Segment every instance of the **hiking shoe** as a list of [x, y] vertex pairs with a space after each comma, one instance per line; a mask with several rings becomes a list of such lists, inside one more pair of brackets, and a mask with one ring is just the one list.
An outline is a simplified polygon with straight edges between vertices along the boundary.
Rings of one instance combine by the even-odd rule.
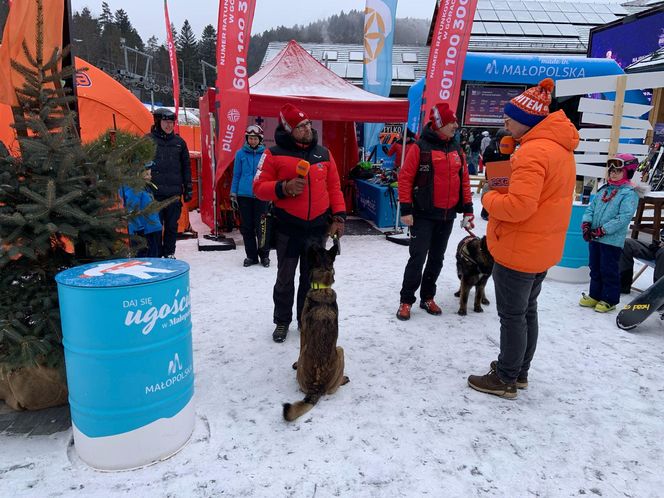
[[597, 305], [599, 301], [589, 296], [584, 293], [582, 293], [582, 297], [579, 302], [579, 305], [583, 307], [589, 307], [593, 308]]
[[[517, 378], [515, 383], [518, 390], [519, 389], [526, 389], [528, 386], [528, 381], [527, 374], [523, 375], [521, 373]], [[498, 364], [497, 360], [495, 360], [490, 363], [490, 368], [492, 372], [497, 372], [497, 364]]]
[[264, 257], [260, 259], [261, 265], [266, 268], [268, 268], [270, 265], [270, 261], [269, 257]]
[[499, 378], [496, 372], [492, 370], [485, 375], [481, 376], [472, 375], [468, 377], [468, 385], [477, 391], [490, 394], [509, 399], [515, 399], [517, 396], [517, 388], [515, 383], [505, 383]]
[[400, 320], [404, 321], [410, 319], [410, 314], [412, 305], [407, 303], [400, 303], [399, 309], [398, 310], [396, 314], [396, 317]]
[[428, 299], [420, 302], [420, 308], [425, 309], [429, 314], [434, 315], [441, 315], [443, 310], [437, 305], [433, 299]]
[[611, 305], [604, 301], [598, 301], [594, 308], [596, 312], [605, 313], [616, 309], [616, 305]]
[[244, 267], [248, 267], [254, 265], [258, 263], [258, 261], [257, 259], [245, 258], [243, 264]]
[[286, 324], [277, 324], [274, 331], [272, 335], [274, 342], [280, 343], [284, 342], [287, 336], [289, 326]]

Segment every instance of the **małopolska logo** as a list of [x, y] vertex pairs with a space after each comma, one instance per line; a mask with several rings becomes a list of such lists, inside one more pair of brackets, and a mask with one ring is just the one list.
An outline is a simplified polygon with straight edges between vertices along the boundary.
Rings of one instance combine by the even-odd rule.
[[138, 260], [131, 260], [120, 263], [102, 263], [85, 271], [80, 277], [82, 278], [101, 277], [105, 275], [127, 275], [146, 280], [153, 278], [155, 273], [173, 273], [173, 270], [170, 270], [151, 267], [152, 263]]
[[174, 358], [174, 359], [169, 362], [168, 371], [168, 375], [175, 374], [178, 370], [182, 370], [182, 366], [179, 357], [178, 353], [175, 353]]
[[240, 111], [236, 108], [233, 108], [228, 111], [227, 116], [228, 120], [233, 123], [239, 122], [241, 115]]
[[498, 74], [497, 63], [498, 62], [494, 59], [492, 62], [488, 63], [485, 70], [486, 74]]

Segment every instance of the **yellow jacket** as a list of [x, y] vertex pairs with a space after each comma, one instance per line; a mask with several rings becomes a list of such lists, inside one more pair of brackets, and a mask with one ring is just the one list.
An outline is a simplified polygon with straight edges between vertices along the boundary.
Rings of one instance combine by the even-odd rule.
[[579, 142], [578, 132], [563, 111], [556, 111], [528, 131], [520, 140], [521, 145], [511, 158], [512, 170], [508, 192], [504, 194], [494, 191], [488, 192], [481, 201], [490, 216], [487, 231], [487, 240], [489, 249], [496, 262], [506, 267], [520, 272], [533, 273], [543, 272], [559, 262], [562, 256], [566, 233], [570, 220], [576, 176], [576, 168], [573, 152]]

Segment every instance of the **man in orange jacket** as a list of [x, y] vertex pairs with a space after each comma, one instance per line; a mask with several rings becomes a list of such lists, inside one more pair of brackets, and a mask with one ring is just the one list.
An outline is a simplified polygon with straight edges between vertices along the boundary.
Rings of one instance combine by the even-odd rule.
[[[336, 164], [329, 150], [318, 144], [317, 134], [306, 114], [291, 104], [286, 104], [280, 109], [279, 124], [275, 132], [276, 145], [266, 150], [261, 158], [253, 187], [255, 196], [260, 199], [274, 202], [273, 213], [275, 218], [276, 246], [278, 264], [277, 279], [273, 291], [275, 328], [272, 339], [276, 342], [284, 342], [292, 319], [292, 309], [294, 297], [294, 279], [299, 260], [300, 272], [297, 299], [297, 313], [298, 329], [306, 295], [310, 286], [309, 268], [307, 254], [308, 248], [313, 244], [324, 245], [328, 235], [342, 237], [346, 214], [344, 200]], [[309, 166], [308, 170], [302, 168], [302, 164]]]
[[487, 230], [488, 247], [495, 260], [493, 272], [497, 309], [500, 320], [500, 353], [497, 361], [491, 361], [490, 372], [483, 376], [471, 375], [468, 379], [469, 386], [475, 390], [507, 398], [516, 398], [518, 388], [526, 388], [528, 384], [528, 371], [537, 346], [538, 330], [537, 299], [547, 270], [560, 261], [571, 214], [576, 171], [573, 153], [579, 142], [579, 134], [562, 110], [548, 114], [554, 82], [548, 78], [509, 101], [504, 108], [505, 127], [521, 145], [511, 157], [512, 172], [508, 192], [489, 191], [482, 199], [482, 204], [490, 214]]

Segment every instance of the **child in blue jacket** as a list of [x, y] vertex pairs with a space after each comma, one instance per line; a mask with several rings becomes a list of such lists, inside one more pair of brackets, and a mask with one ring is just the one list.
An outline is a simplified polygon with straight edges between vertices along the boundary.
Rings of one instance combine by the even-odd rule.
[[598, 312], [607, 312], [615, 309], [619, 302], [620, 290], [619, 262], [630, 222], [637, 207], [638, 197], [633, 184], [629, 182], [635, 171], [635, 167], [626, 168], [624, 160], [617, 157], [607, 160], [608, 174], [607, 183], [601, 187], [586, 210], [582, 219], [583, 239], [589, 242], [590, 287], [588, 296], [584, 292], [579, 304], [584, 307], [592, 307]]
[[269, 254], [269, 247], [261, 247], [260, 243], [261, 235], [260, 223], [262, 215], [266, 214], [269, 204], [254, 197], [253, 190], [253, 182], [259, 162], [265, 148], [263, 144], [263, 129], [257, 125], [249, 125], [245, 133], [245, 145], [236, 153], [234, 162], [233, 177], [230, 196], [233, 209], [239, 210], [241, 222], [240, 229], [245, 248], [246, 256], [243, 265], [247, 267], [256, 264], [260, 261], [264, 267], [269, 267], [270, 263]]
[[[146, 241], [146, 247], [141, 249], [136, 253], [136, 257], [161, 257], [160, 253], [162, 233], [162, 225], [159, 218], [159, 212], [157, 211], [150, 214], [134, 216], [129, 219], [128, 226], [128, 233], [131, 235], [144, 237]], [[150, 190], [151, 170], [154, 162], [150, 162], [145, 165], [145, 170], [143, 176], [148, 185], [143, 189], [139, 191], [135, 191], [127, 186], [122, 187], [120, 193], [124, 205], [128, 212], [138, 212], [146, 208], [154, 200]], [[137, 245], [135, 241], [130, 242], [132, 249], [136, 248]]]

